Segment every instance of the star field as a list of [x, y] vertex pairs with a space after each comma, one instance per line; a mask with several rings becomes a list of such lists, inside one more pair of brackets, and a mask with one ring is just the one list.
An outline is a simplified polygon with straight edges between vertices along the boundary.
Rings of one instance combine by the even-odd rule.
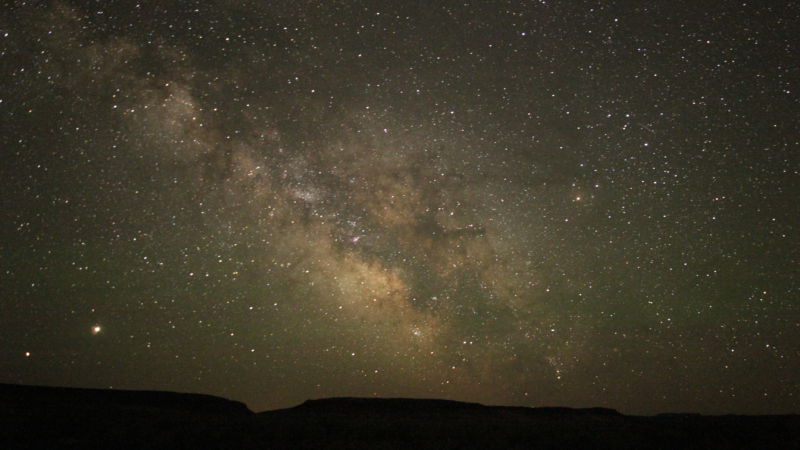
[[796, 413], [800, 394], [799, 173], [800, 58], [791, 32], [800, 12], [796, 5], [771, 2], [537, 1], [458, 2], [330, 1], [62, 1], [16, 1], [0, 9], [0, 168], [3, 201], [0, 228], [0, 382], [201, 392], [245, 401], [254, 411], [291, 406], [309, 398], [336, 396], [430, 397], [512, 405], [608, 406], [625, 412]]

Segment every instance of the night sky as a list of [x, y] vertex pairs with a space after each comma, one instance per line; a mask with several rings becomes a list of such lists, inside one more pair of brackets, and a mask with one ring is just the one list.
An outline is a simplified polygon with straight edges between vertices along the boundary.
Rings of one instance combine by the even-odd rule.
[[0, 382], [106, 388], [175, 390], [219, 395], [246, 402], [254, 411], [292, 406], [310, 398], [337, 396], [431, 397], [509, 405], [605, 406], [636, 414], [676, 411], [754, 414], [800, 412], [800, 156], [800, 48], [791, 31], [800, 22], [800, 5], [777, 1], [273, 1], [65, 1], [6, 1], [0, 12]]

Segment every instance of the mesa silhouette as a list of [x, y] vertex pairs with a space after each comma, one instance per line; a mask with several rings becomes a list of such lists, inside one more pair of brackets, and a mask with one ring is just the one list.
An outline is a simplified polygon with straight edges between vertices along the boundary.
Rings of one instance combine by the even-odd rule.
[[293, 408], [254, 413], [242, 403], [206, 395], [165, 392], [85, 389], [0, 384], [0, 448], [10, 449], [67, 448], [104, 448], [127, 449], [160, 448], [243, 449], [288, 448], [673, 448], [800, 448], [800, 415], [748, 416], [705, 416], [697, 414], [665, 414], [654, 416], [628, 416], [607, 408], [578, 409], [559, 407], [530, 408], [493, 406], [436, 399], [331, 398], [307, 401]]

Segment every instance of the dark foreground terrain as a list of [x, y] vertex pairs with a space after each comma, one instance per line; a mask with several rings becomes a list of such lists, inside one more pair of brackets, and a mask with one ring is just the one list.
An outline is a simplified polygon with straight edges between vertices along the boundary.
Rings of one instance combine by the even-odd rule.
[[0, 384], [0, 449], [59, 449], [64, 448], [163, 449], [370, 448], [716, 448], [800, 448], [800, 416], [708, 416], [676, 414], [647, 417], [622, 415], [609, 409], [487, 407], [482, 405], [438, 400], [341, 398], [309, 401], [293, 408], [255, 414], [241, 403], [210, 396], [190, 394], [39, 387]]

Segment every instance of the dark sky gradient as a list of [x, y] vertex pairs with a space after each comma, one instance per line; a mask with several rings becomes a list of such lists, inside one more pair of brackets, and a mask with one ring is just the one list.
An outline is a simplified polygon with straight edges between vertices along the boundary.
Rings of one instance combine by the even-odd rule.
[[309, 398], [340, 396], [434, 397], [510, 405], [608, 406], [626, 412], [799, 413], [800, 395], [800, 176], [800, 56], [795, 35], [800, 9], [795, 2], [751, 1], [252, 1], [70, 1], [6, 2], [0, 11], [0, 382], [202, 392], [245, 401], [254, 411], [290, 406]]

